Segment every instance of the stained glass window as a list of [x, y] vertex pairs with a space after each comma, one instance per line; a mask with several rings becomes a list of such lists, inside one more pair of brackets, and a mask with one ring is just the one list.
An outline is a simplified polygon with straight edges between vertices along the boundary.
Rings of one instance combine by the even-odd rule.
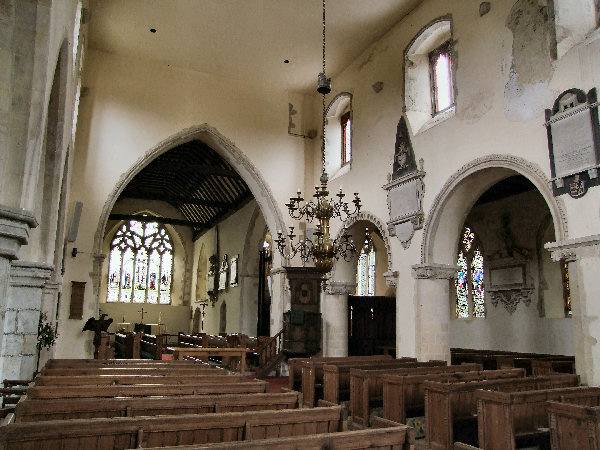
[[473, 231], [467, 226], [462, 233], [457, 261], [458, 268], [455, 285], [456, 287], [456, 317], [461, 318], [467, 318], [471, 316], [481, 318], [485, 317], [484, 265], [484, 260], [481, 250], [477, 244], [476, 237]]
[[359, 256], [357, 268], [357, 296], [375, 296], [375, 250], [368, 230], [367, 228], [365, 242]]
[[171, 240], [166, 230], [156, 222], [144, 223], [132, 220], [123, 224], [116, 233], [111, 243], [109, 261], [107, 302], [122, 302], [171, 304], [171, 285], [173, 265], [173, 250]]
[[570, 288], [570, 283], [568, 267], [568, 262], [564, 260], [561, 260], [561, 270], [563, 286], [563, 294], [565, 305], [565, 317], [572, 317], [572, 310]]

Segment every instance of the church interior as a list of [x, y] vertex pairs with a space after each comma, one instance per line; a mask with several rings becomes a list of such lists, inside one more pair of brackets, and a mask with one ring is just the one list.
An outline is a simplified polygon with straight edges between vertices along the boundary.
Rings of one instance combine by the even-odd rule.
[[[600, 385], [599, 265], [600, 261], [600, 127], [597, 92], [600, 85], [600, 2], [596, 0], [321, 0], [286, 1], [176, 0], [0, 0], [0, 320], [0, 379], [27, 380], [50, 360], [98, 358], [97, 334], [82, 330], [89, 318], [108, 319], [106, 331], [170, 336], [185, 335], [281, 337], [287, 356], [415, 358], [419, 361], [454, 361], [455, 349], [569, 356], [582, 385]], [[334, 253], [320, 270], [316, 243], [334, 243]], [[273, 369], [277, 375], [293, 374], [284, 356]], [[331, 223], [317, 207], [331, 196]]]

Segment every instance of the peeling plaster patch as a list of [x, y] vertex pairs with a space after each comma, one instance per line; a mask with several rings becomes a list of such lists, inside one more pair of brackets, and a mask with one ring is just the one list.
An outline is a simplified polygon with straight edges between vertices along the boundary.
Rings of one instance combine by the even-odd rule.
[[488, 112], [492, 109], [494, 95], [492, 91], [488, 90], [480, 90], [472, 96], [470, 98], [464, 99], [460, 102], [460, 108], [457, 108], [457, 115], [460, 119], [470, 123], [476, 122]]
[[547, 82], [541, 82], [530, 84], [520, 84], [516, 73], [512, 70], [510, 78], [505, 87], [504, 96], [506, 118], [511, 121], [520, 121], [529, 120], [538, 117], [543, 117], [544, 113], [544, 109], [553, 103], [555, 95], [550, 89]]
[[383, 88], [384, 87], [384, 83], [382, 81], [378, 81], [372, 85], [372, 87], [375, 93], [379, 93]]
[[518, 74], [519, 82], [523, 84], [533, 84], [549, 80], [552, 74], [552, 62], [551, 51], [553, 27], [553, 22], [548, 13], [546, 6], [541, 6], [537, 0], [519, 0], [513, 7], [506, 21], [506, 25], [511, 31], [513, 35], [512, 55], [513, 59], [512, 68]]

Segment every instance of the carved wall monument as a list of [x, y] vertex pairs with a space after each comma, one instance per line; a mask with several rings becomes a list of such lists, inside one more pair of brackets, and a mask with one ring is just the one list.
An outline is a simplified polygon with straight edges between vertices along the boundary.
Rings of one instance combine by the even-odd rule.
[[387, 197], [389, 220], [387, 224], [390, 236], [397, 236], [404, 248], [408, 248], [415, 230], [423, 228], [424, 216], [422, 206], [422, 201], [424, 193], [424, 184], [422, 180], [425, 175], [423, 168], [423, 163], [422, 159], [418, 170], [404, 117], [400, 118], [397, 129], [393, 167], [392, 181], [382, 187], [388, 192]]
[[587, 192], [588, 188], [599, 184], [598, 169], [600, 165], [600, 127], [598, 121], [598, 103], [595, 88], [586, 93], [578, 89], [570, 89], [562, 93], [556, 100], [552, 109], [546, 109], [546, 123], [552, 180], [555, 197], [567, 193], [574, 198], [582, 197]]

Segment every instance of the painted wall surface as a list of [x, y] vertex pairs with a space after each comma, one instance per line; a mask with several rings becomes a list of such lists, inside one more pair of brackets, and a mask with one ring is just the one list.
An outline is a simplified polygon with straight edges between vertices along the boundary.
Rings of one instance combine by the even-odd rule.
[[[561, 310], [562, 296], [562, 283], [560, 283], [560, 270], [558, 262], [544, 264], [540, 270], [538, 235], [544, 231], [549, 213], [547, 206], [536, 191], [530, 191], [500, 200], [482, 204], [474, 207], [465, 222], [475, 233], [481, 245], [480, 249], [484, 257], [486, 315], [485, 319], [478, 318], [462, 319], [452, 318], [450, 325], [451, 347], [494, 349], [501, 349], [517, 351], [574, 355], [573, 320], [569, 318], [558, 318], [554, 315], [545, 316], [543, 302], [558, 301]], [[504, 264], [516, 263], [522, 259], [526, 260], [526, 285], [535, 287], [529, 305], [520, 302], [512, 315], [500, 301], [495, 307], [491, 302], [491, 289], [490, 268], [494, 263], [499, 261]], [[552, 282], [553, 292], [548, 291], [545, 279], [558, 280], [558, 284]], [[510, 219], [508, 234], [502, 222], [503, 215]], [[452, 315], [454, 304], [453, 298], [450, 303], [450, 310]], [[552, 304], [546, 309], [555, 310], [556, 306]], [[546, 284], [543, 294], [540, 287]], [[510, 253], [514, 258], [507, 257]]]
[[[256, 335], [257, 302], [258, 288], [258, 252], [262, 245], [266, 225], [263, 217], [257, 209], [257, 202], [253, 200], [218, 225], [218, 254], [222, 263], [224, 254], [228, 256], [228, 262], [231, 263], [231, 258], [238, 256], [238, 286], [231, 286], [228, 278], [227, 288], [218, 292], [218, 301], [213, 305], [206, 307], [204, 331], [210, 334], [219, 334], [220, 316], [222, 305], [226, 303], [226, 333], [244, 333], [252, 336]], [[208, 269], [203, 270], [197, 270], [198, 256], [203, 251], [209, 256], [216, 254], [217, 240], [217, 231], [213, 228], [199, 238], [194, 244], [195, 274], [203, 273], [205, 277]], [[206, 297], [195, 299], [191, 306], [196, 307], [196, 300], [201, 300]], [[259, 233], [252, 233], [253, 228]]]
[[[341, 92], [350, 92], [353, 96], [353, 124], [352, 134], [353, 156], [351, 170], [334, 181], [331, 187], [333, 192], [341, 183], [347, 191], [359, 192], [366, 210], [385, 222], [388, 217], [385, 193], [381, 188], [392, 169], [396, 126], [402, 114], [404, 86], [403, 53], [417, 33], [435, 18], [451, 15], [456, 56], [456, 112], [452, 117], [415, 136], [410, 123], [411, 139], [417, 160], [423, 157], [426, 174], [423, 209], [427, 217], [445, 183], [465, 166], [481, 157], [498, 154], [523, 158], [527, 165], [541, 175], [540, 181], [543, 185], [551, 180], [546, 131], [544, 125], [544, 108], [551, 108], [555, 98], [566, 89], [577, 87], [586, 91], [600, 84], [599, 59], [590, 56], [600, 50], [600, 33], [596, 30], [581, 44], [572, 48], [558, 61], [549, 60], [550, 48], [546, 44], [548, 36], [521, 29], [515, 30], [515, 16], [522, 9], [528, 25], [540, 20], [523, 2], [494, 2], [489, 14], [479, 17], [479, 1], [458, 2], [444, 0], [424, 2], [364, 53], [342, 73], [333, 78], [333, 91], [328, 101]], [[408, 249], [403, 249], [397, 239], [392, 238], [393, 269], [398, 271], [397, 307], [397, 333], [398, 355], [413, 355], [419, 346], [419, 310], [423, 293], [417, 290], [412, 265], [422, 263], [421, 246], [424, 232], [417, 230]], [[564, 208], [569, 237], [593, 235], [600, 231], [597, 204], [600, 197], [600, 189], [591, 189], [584, 198], [576, 200], [564, 195], [555, 201]], [[533, 46], [544, 51], [529, 61], [517, 50], [522, 46]], [[456, 214], [464, 219], [472, 204], [456, 202]], [[450, 264], [455, 257], [448, 251], [443, 259], [433, 262]], [[371, 86], [377, 82], [383, 82], [383, 89], [378, 94]], [[313, 150], [315, 161], [321, 158], [316, 144]], [[319, 166], [315, 164], [312, 180], [317, 180]], [[592, 221], [586, 211], [594, 211]], [[333, 234], [338, 230], [332, 225]]]

